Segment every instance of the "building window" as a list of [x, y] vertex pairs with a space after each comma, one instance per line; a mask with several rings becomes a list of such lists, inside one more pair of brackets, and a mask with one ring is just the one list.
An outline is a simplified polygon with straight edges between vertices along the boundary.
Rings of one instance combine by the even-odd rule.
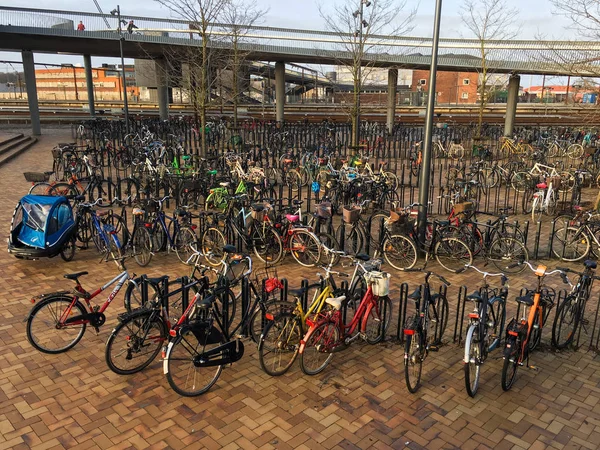
[[426, 83], [426, 79], [420, 79], [419, 81], [419, 85], [425, 85]]
[[470, 84], [470, 80], [468, 79], [463, 79], [463, 85], [468, 85]]
[[462, 99], [468, 99], [468, 92], [463, 92], [461, 96]]

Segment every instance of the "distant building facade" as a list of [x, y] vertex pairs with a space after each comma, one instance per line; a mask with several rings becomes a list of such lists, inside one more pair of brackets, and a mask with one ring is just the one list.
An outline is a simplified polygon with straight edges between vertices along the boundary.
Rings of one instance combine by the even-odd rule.
[[[479, 75], [475, 72], [447, 72], [437, 71], [436, 82], [437, 104], [453, 104], [457, 105], [464, 104], [474, 104], [478, 102], [478, 87]], [[429, 88], [429, 70], [414, 70], [412, 73], [412, 79], [411, 86], [414, 91], [427, 93]]]

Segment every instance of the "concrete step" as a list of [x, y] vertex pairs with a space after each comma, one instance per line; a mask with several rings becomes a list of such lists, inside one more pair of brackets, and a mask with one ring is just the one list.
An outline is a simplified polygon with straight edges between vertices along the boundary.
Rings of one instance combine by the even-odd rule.
[[4, 146], [4, 145], [16, 140], [23, 138], [24, 135], [21, 133], [22, 134], [18, 134], [10, 136], [0, 137], [0, 147]]
[[1, 167], [11, 160], [27, 150], [31, 147], [37, 142], [37, 138], [27, 136], [21, 138], [16, 141], [12, 141], [7, 144], [0, 146], [0, 167]]

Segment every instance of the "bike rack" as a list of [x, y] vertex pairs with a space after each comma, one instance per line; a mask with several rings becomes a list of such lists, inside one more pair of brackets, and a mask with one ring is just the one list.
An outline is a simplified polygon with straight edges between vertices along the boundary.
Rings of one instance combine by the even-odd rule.
[[404, 343], [404, 332], [406, 316], [407, 307], [408, 299], [408, 284], [403, 282], [400, 286], [400, 290], [399, 303], [398, 314], [397, 329], [396, 338], [400, 343]]

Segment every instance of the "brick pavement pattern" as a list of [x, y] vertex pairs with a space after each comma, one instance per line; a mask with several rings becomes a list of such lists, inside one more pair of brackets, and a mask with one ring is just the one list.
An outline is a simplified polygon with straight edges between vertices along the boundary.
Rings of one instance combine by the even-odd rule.
[[[61, 275], [79, 270], [90, 270], [81, 283], [90, 290], [112, 278], [118, 272], [113, 264], [98, 264], [98, 255], [92, 250], [77, 252], [74, 262], [66, 263], [59, 258], [37, 261], [20, 261], [0, 251], [2, 302], [0, 335], [0, 449], [209, 448], [347, 449], [358, 448], [497, 448], [501, 449], [598, 448], [600, 441], [600, 357], [584, 350], [560, 353], [548, 351], [550, 326], [545, 329], [543, 350], [531, 355], [537, 370], [521, 369], [513, 390], [504, 394], [500, 386], [501, 352], [492, 353], [482, 371], [480, 391], [475, 399], [468, 398], [464, 388], [462, 347], [452, 343], [451, 336], [458, 286], [466, 283], [473, 291], [480, 279], [472, 273], [448, 277], [453, 284], [449, 291], [451, 317], [446, 336], [448, 343], [425, 360], [422, 387], [416, 395], [408, 394], [403, 375], [403, 347], [390, 337], [377, 347], [358, 343], [345, 352], [336, 354], [331, 364], [320, 376], [305, 377], [296, 365], [283, 377], [271, 378], [260, 370], [255, 347], [248, 342], [243, 360], [226, 369], [214, 387], [204, 396], [190, 399], [180, 397], [169, 388], [158, 359], [142, 373], [124, 378], [109, 371], [104, 361], [104, 344], [122, 309], [120, 294], [107, 313], [108, 321], [97, 336], [90, 328], [78, 346], [63, 355], [45, 355], [34, 350], [26, 340], [24, 320], [31, 306], [31, 296], [71, 286]], [[70, 138], [56, 133], [43, 137], [35, 147], [0, 169], [0, 233], [5, 243], [14, 206], [28, 188], [21, 172], [51, 168], [51, 148], [56, 143]], [[189, 272], [173, 255], [156, 255], [145, 272], [152, 275], [181, 275]], [[422, 280], [417, 274], [393, 273], [392, 301], [397, 309], [399, 282], [407, 281], [412, 289]], [[513, 312], [514, 296], [524, 284], [533, 285], [534, 277], [521, 275], [511, 279], [509, 318]], [[312, 272], [287, 262], [284, 271], [292, 287], [299, 286], [301, 277]], [[132, 262], [130, 269], [142, 273]]]

